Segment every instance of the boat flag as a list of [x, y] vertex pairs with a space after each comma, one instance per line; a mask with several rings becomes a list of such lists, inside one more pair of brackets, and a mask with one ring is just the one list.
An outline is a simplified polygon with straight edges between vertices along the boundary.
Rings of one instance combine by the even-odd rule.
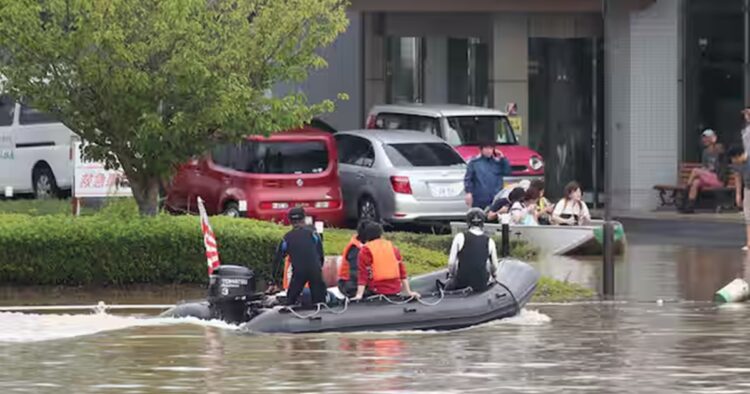
[[204, 243], [206, 251], [207, 264], [208, 268], [208, 274], [211, 275], [214, 269], [218, 268], [220, 264], [217, 242], [213, 231], [210, 225], [202, 198], [198, 197], [197, 201], [200, 214], [201, 224], [201, 228], [203, 235]]

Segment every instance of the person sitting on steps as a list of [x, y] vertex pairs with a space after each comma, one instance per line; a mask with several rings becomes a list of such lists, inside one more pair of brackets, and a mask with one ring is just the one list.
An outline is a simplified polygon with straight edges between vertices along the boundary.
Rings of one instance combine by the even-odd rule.
[[481, 292], [487, 290], [490, 278], [496, 278], [496, 272], [498, 264], [496, 242], [484, 233], [485, 213], [476, 207], [468, 211], [466, 218], [469, 227], [467, 231], [457, 234], [453, 240], [448, 261], [449, 278], [445, 290], [454, 290], [470, 287], [476, 292]]
[[560, 200], [555, 205], [552, 215], [552, 223], [559, 225], [564, 225], [575, 226], [588, 225], [591, 221], [591, 216], [586, 204], [582, 199], [582, 192], [580, 186], [577, 182], [573, 181], [566, 185], [564, 192], [564, 197]]

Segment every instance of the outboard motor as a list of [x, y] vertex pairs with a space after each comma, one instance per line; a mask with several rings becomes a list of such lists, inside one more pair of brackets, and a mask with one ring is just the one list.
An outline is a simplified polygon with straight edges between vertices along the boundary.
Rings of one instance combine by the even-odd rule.
[[249, 320], [249, 316], [247, 312], [248, 307], [248, 303], [256, 297], [256, 285], [255, 276], [253, 270], [243, 266], [231, 265], [222, 265], [215, 269], [210, 277], [210, 282], [208, 292], [208, 300], [211, 310], [212, 318], [220, 319], [230, 323], [241, 323]]

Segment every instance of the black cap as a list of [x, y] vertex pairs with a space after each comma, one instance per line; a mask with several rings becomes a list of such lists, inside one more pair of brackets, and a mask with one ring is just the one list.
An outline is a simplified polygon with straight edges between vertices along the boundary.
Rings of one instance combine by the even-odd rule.
[[472, 227], [483, 227], [486, 217], [485, 213], [482, 209], [476, 208], [472, 208], [467, 212], [466, 219], [468, 225]]
[[289, 210], [288, 214], [288, 218], [290, 222], [299, 222], [304, 220], [306, 216], [306, 215], [305, 211], [303, 207], [294, 207]]
[[371, 226], [371, 221], [367, 220], [364, 220], [360, 221], [357, 227], [357, 239], [361, 242], [365, 243], [368, 241], [366, 237], [367, 237], [367, 228], [370, 224]]
[[486, 147], [490, 147], [494, 148], [496, 145], [496, 143], [492, 141], [488, 140], [484, 140], [479, 142], [479, 148], [482, 149]]
[[383, 233], [383, 226], [376, 222], [370, 221], [365, 227], [364, 232], [365, 242], [369, 242], [381, 238]]

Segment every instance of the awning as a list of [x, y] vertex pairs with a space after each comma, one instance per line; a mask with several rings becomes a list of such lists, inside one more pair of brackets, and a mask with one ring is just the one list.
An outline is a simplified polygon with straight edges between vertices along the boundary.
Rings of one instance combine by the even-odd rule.
[[[377, 12], [551, 12], [564, 13], [601, 12], [603, 0], [350, 0], [352, 10], [356, 11]], [[643, 9], [657, 0], [614, 0], [631, 3], [632, 9]]]

